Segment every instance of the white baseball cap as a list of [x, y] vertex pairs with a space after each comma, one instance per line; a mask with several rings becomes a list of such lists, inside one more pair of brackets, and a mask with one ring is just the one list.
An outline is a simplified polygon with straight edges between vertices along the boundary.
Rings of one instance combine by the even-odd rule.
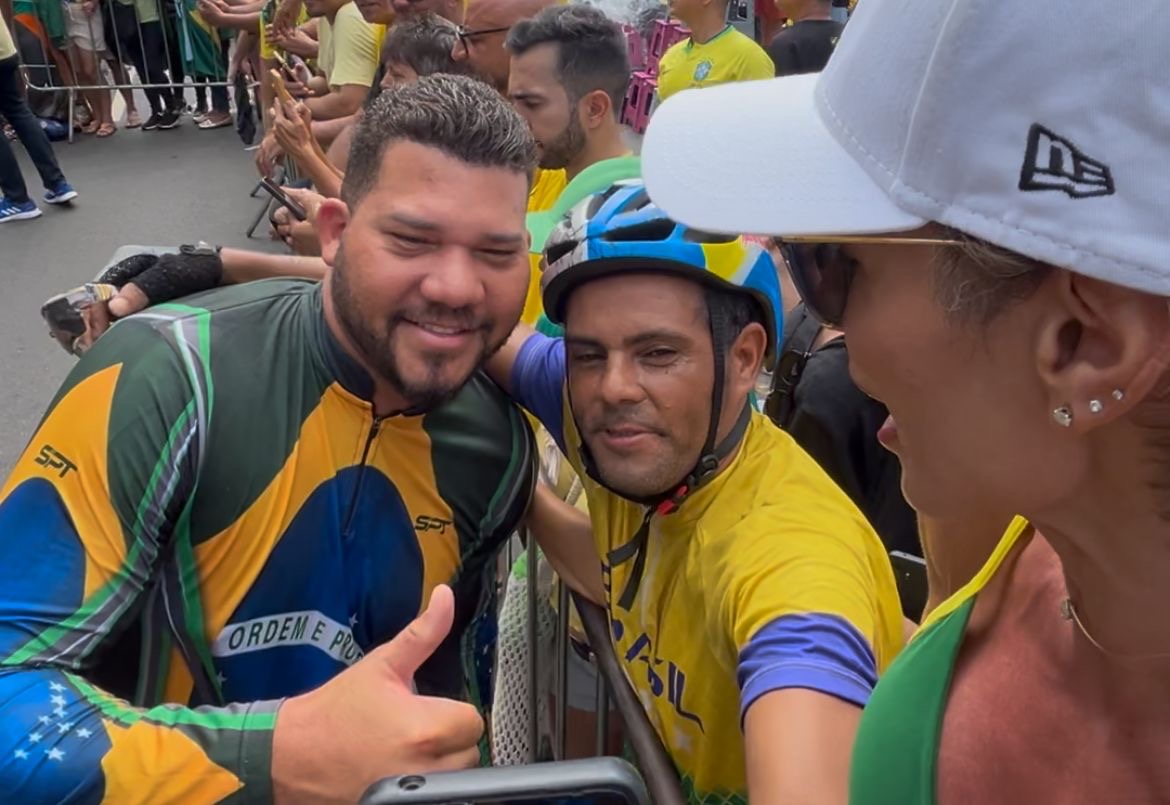
[[1024, 255], [1124, 286], [1170, 297], [1170, 0], [1139, 0], [1105, 5], [1096, 0], [861, 0], [824, 73], [734, 84], [679, 93], [654, 112], [642, 147], [642, 170], [650, 196], [666, 213], [690, 226], [713, 231], [795, 236], [901, 232], [934, 220]]

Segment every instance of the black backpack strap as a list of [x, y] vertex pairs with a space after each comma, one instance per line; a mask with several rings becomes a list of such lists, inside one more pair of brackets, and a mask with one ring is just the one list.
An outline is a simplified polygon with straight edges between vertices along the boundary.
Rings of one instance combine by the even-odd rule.
[[779, 427], [784, 428], [790, 423], [795, 407], [795, 390], [808, 359], [815, 350], [815, 345], [822, 331], [822, 325], [809, 315], [804, 305], [800, 303], [789, 315], [789, 324], [785, 329], [782, 352], [777, 365], [773, 391], [767, 401], [765, 408], [767, 414]]

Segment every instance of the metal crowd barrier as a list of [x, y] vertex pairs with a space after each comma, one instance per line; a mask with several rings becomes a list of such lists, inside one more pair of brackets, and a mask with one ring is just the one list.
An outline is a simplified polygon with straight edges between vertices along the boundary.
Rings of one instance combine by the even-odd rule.
[[[611, 698], [624, 723], [627, 738], [652, 801], [658, 805], [684, 805], [686, 801], [675, 769], [663, 745], [627, 679], [611, 642], [608, 612], [561, 585], [558, 598], [554, 681], [556, 709], [554, 725], [554, 753], [557, 758], [565, 758], [568, 691], [569, 614], [570, 599], [577, 609], [591, 649], [597, 660], [597, 725], [594, 751], [600, 757], [607, 753], [609, 702]], [[536, 763], [540, 734], [538, 719], [538, 685], [539, 673], [537, 621], [537, 608], [539, 601], [537, 573], [538, 553], [535, 541], [521, 531], [526, 547], [528, 568], [527, 575], [528, 701], [529, 763]]]
[[[662, 743], [627, 680], [609, 638], [609, 616], [604, 610], [574, 593], [573, 597], [592, 649], [598, 659], [599, 679], [603, 678], [623, 719], [630, 743], [652, 800], [657, 805], [684, 805], [686, 801], [676, 771]], [[599, 708], [598, 733], [599, 746], [604, 747], [603, 719]], [[558, 709], [563, 709], [563, 699], [558, 702]]]
[[[227, 49], [217, 30], [212, 37], [192, 20], [183, 0], [154, 0], [157, 20], [143, 23], [137, 10], [139, 3], [123, 4], [116, 0], [95, 0], [96, 9], [87, 15], [76, 0], [71, 0], [60, 7], [68, 43], [62, 52], [53, 41], [43, 18], [37, 17], [40, 30], [30, 32], [38, 40], [45, 57], [43, 64], [22, 63], [23, 75], [29, 90], [45, 93], [67, 93], [69, 141], [73, 141], [77, 93], [122, 91], [124, 96], [135, 90], [169, 89], [185, 93], [186, 88], [202, 89], [210, 95], [212, 88], [230, 90], [227, 74]], [[196, 39], [202, 39], [203, 58], [213, 61], [213, 74], [190, 76], [186, 64], [195, 60]], [[92, 47], [93, 69], [79, 69], [77, 50], [88, 50], [75, 42], [75, 36], [85, 38]], [[85, 17], [81, 34], [70, 17], [75, 8]], [[150, 83], [147, 74], [156, 70], [170, 80]], [[131, 14], [134, 19], [133, 33], [121, 36], [118, 29], [126, 33], [125, 19]], [[103, 63], [109, 66], [113, 82], [107, 84], [102, 74]], [[148, 54], [146, 41], [157, 44], [160, 38], [161, 47]], [[62, 74], [61, 63], [53, 54], [62, 56], [69, 72], [68, 76]], [[130, 81], [128, 67], [134, 67], [138, 81]], [[38, 84], [33, 76], [44, 73], [45, 84]], [[159, 27], [144, 36], [145, 25]], [[90, 82], [83, 80], [82, 73], [89, 73]], [[137, 52], [125, 50], [137, 43]], [[120, 14], [124, 21], [120, 26], [116, 16]], [[59, 83], [52, 83], [55, 75]]]

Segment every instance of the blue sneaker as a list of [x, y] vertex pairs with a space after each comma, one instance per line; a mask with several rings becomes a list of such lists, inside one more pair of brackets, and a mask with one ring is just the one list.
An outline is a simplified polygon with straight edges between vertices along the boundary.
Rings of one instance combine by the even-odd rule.
[[18, 220], [33, 219], [41, 216], [42, 212], [32, 200], [18, 204], [5, 197], [0, 197], [0, 223]]
[[77, 192], [67, 181], [61, 181], [52, 188], [47, 190], [44, 196], [44, 200], [50, 204], [62, 204], [70, 202], [78, 196]]

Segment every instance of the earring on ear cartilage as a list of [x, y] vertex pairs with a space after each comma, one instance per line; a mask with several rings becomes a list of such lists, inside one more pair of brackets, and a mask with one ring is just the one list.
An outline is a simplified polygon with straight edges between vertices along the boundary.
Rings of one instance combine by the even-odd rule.
[[1089, 401], [1088, 405], [1088, 409], [1091, 414], [1100, 414], [1103, 410], [1104, 406], [1100, 400], [1094, 399]]
[[1124, 399], [1124, 392], [1120, 389], [1114, 389], [1111, 393], [1112, 398], [1116, 401], [1120, 401]]
[[1052, 417], [1056, 424], [1066, 428], [1071, 426], [1073, 418], [1072, 412], [1068, 406], [1060, 406], [1052, 411]]

